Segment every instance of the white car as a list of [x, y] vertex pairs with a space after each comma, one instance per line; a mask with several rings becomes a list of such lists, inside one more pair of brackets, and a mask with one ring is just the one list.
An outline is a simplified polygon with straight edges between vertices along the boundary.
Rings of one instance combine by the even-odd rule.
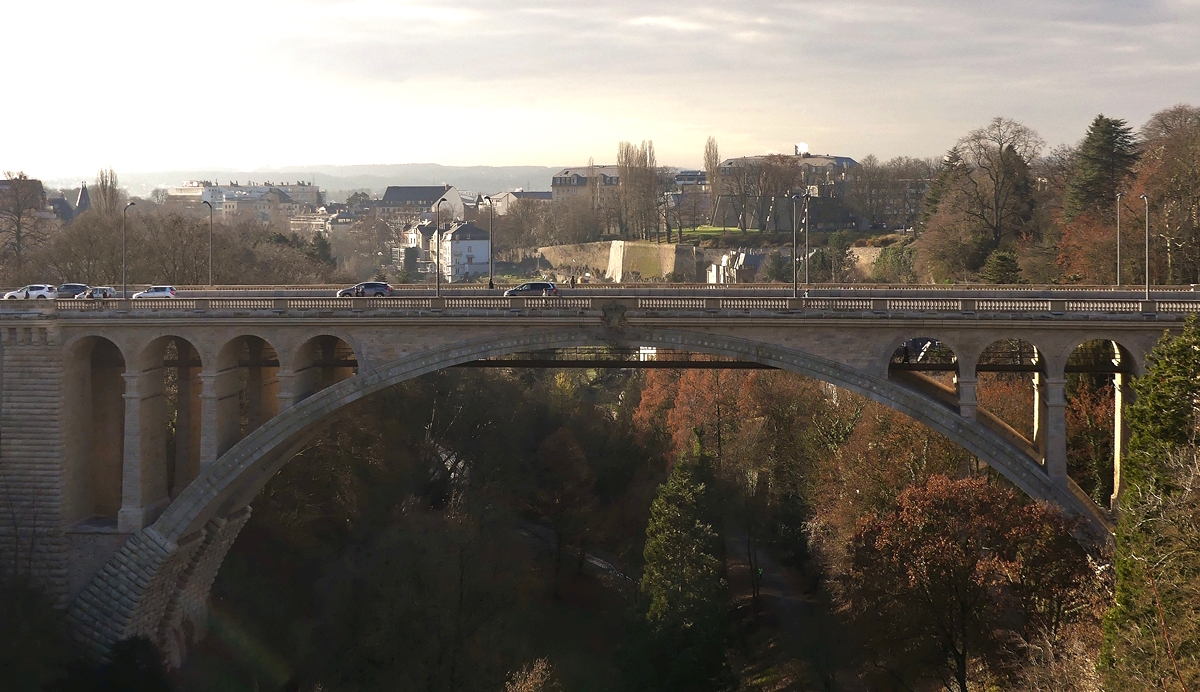
[[94, 300], [107, 299], [111, 299], [116, 297], [116, 291], [111, 287], [103, 286], [91, 287], [75, 296], [75, 299], [80, 300], [90, 299]]
[[150, 286], [147, 290], [136, 293], [131, 297], [134, 299], [151, 299], [176, 298], [176, 288], [172, 286]]
[[55, 285], [40, 284], [33, 284], [5, 293], [4, 299], [57, 299], [57, 289]]

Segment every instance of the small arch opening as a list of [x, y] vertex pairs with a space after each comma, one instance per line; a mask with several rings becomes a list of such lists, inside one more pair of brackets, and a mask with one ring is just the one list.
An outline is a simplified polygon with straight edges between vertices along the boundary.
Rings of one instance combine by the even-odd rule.
[[297, 402], [341, 381], [357, 375], [358, 369], [358, 362], [356, 354], [347, 342], [337, 337], [329, 335], [324, 335], [312, 338], [301, 346], [297, 354], [295, 370]]
[[1120, 492], [1120, 462], [1127, 439], [1121, 410], [1130, 395], [1129, 385], [1134, 374], [1134, 360], [1128, 350], [1115, 341], [1101, 339], [1084, 342], [1073, 349], [1068, 357], [1065, 369], [1066, 383], [1066, 421], [1068, 474], [1100, 506], [1115, 505]]
[[122, 502], [125, 414], [125, 359], [119, 348], [112, 342], [102, 337], [87, 337], [73, 347], [67, 360], [63, 420], [65, 421], [66, 487], [65, 517], [70, 523], [85, 522], [114, 527]]
[[1028, 440], [1036, 443], [1038, 425], [1036, 419], [1036, 392], [1045, 374], [1045, 360], [1033, 343], [1019, 339], [1002, 339], [989, 344], [980, 354], [976, 364], [976, 398], [978, 405], [990, 412]]
[[142, 354], [141, 363], [142, 426], [143, 471], [150, 483], [149, 491], [160, 491], [173, 500], [198, 474], [200, 467], [202, 364], [197, 349], [183, 337], [167, 336], [153, 341]]
[[240, 440], [279, 412], [279, 358], [273, 346], [259, 336], [246, 335], [235, 338], [224, 346], [219, 355], [215, 385], [217, 416], [217, 456], [221, 455]]

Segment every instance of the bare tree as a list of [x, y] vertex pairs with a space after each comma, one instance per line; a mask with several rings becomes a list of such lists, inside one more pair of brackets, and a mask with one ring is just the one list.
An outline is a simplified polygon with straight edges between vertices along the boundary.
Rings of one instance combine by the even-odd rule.
[[743, 158], [724, 167], [721, 176], [722, 194], [728, 201], [738, 218], [738, 228], [744, 233], [749, 228], [752, 207], [759, 197], [759, 187], [761, 180], [760, 167], [755, 159]]
[[1029, 165], [1038, 155], [1045, 143], [1031, 128], [1013, 120], [996, 117], [987, 126], [972, 131], [959, 141], [958, 147], [970, 173], [961, 178], [962, 184], [959, 190], [963, 203], [959, 210], [982, 231], [990, 232], [992, 244], [997, 246], [1005, 236], [1018, 233], [1025, 227], [1032, 215], [1033, 192], [1029, 172]]
[[789, 194], [800, 177], [799, 161], [794, 157], [777, 154], [766, 157], [759, 169], [758, 201], [757, 205], [758, 225], [760, 231], [766, 231], [769, 223], [772, 230], [780, 231], [780, 218], [785, 213], [790, 217], [791, 212]]
[[710, 200], [710, 207], [715, 213], [722, 188], [720, 181], [720, 168], [721, 160], [717, 142], [714, 137], [709, 136], [706, 143], [704, 153], [704, 163], [706, 175], [706, 182], [709, 190]]
[[125, 196], [119, 185], [117, 176], [112, 167], [98, 171], [91, 197], [93, 206], [102, 216], [111, 216], [121, 212], [123, 201]]
[[45, 194], [40, 181], [31, 179], [23, 172], [5, 172], [5, 180], [0, 182], [0, 237], [6, 262], [11, 259], [11, 273], [21, 276], [30, 247], [36, 247], [44, 240], [45, 222], [42, 212], [45, 206]]
[[620, 142], [618, 146], [618, 165], [620, 181], [620, 192], [623, 226], [626, 234], [643, 239], [648, 238], [651, 231], [658, 232], [660, 185], [658, 179], [658, 170], [652, 141], [643, 141], [640, 146], [627, 142]]

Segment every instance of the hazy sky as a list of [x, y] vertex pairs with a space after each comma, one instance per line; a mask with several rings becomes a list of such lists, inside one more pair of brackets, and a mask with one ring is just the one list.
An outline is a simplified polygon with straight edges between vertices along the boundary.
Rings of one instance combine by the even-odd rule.
[[126, 171], [326, 164], [400, 163], [573, 165], [614, 160], [617, 141], [653, 139], [661, 165], [699, 166], [706, 136], [715, 135], [725, 156], [789, 150], [801, 140], [815, 153], [931, 156], [941, 153], [966, 131], [999, 114], [1025, 122], [1052, 144], [1077, 141], [1096, 113], [1125, 118], [1137, 127], [1150, 113], [1182, 101], [1200, 105], [1200, 0], [1066, 2], [1059, 0], [851, 0], [714, 2], [479, 0], [249, 0], [68, 2], [3, 0], [0, 37], [10, 69], [0, 112], [0, 170], [22, 169], [37, 177], [86, 176], [103, 165]]

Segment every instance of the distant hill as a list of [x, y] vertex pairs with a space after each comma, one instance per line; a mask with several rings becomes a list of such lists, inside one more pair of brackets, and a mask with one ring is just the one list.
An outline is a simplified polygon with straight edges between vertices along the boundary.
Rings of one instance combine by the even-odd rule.
[[[250, 182], [292, 182], [298, 180], [311, 180], [328, 193], [333, 201], [340, 201], [354, 190], [368, 190], [374, 195], [381, 195], [388, 185], [425, 185], [448, 183], [462, 190], [492, 193], [521, 188], [531, 191], [549, 191], [553, 174], [562, 167], [526, 166], [446, 166], [429, 163], [337, 166], [323, 165], [264, 168], [251, 171], [238, 171], [226, 169], [161, 171], [141, 173], [125, 173], [117, 171], [120, 183], [135, 195], [148, 195], [154, 188], [181, 184], [185, 180], [202, 180]], [[44, 180], [48, 187], [76, 188], [82, 179]]]

